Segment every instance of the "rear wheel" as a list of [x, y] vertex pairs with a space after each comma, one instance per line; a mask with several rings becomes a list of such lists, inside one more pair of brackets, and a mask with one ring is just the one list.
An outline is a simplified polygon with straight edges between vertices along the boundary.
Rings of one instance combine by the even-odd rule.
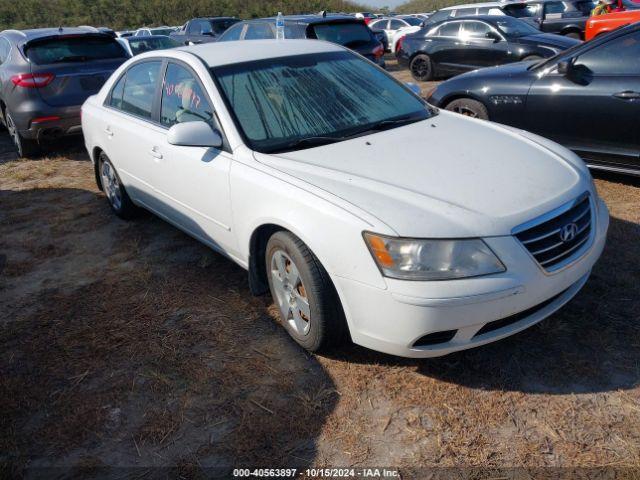
[[99, 172], [103, 190], [112, 209], [117, 216], [123, 219], [130, 219], [135, 217], [139, 210], [133, 203], [122, 184], [116, 171], [106, 154], [102, 152], [99, 158]]
[[305, 349], [315, 352], [332, 348], [340, 343], [346, 331], [343, 311], [338, 297], [326, 271], [315, 256], [301, 240], [289, 232], [281, 231], [274, 234], [267, 243], [265, 260], [269, 285], [274, 302], [278, 308], [283, 325], [292, 338]]
[[426, 81], [430, 80], [433, 76], [433, 66], [431, 60], [429, 56], [425, 54], [419, 54], [414, 57], [410, 63], [410, 70], [412, 75], [415, 80], [422, 81]]
[[37, 142], [23, 137], [20, 133], [8, 109], [5, 113], [6, 126], [9, 133], [18, 152], [19, 157], [24, 158], [29, 158], [35, 156], [39, 153], [39, 148]]
[[575, 39], [580, 40], [581, 40], [581, 36], [580, 32], [576, 31], [570, 31], [566, 33], [564, 33], [564, 36]]
[[450, 102], [444, 109], [467, 116], [484, 120], [488, 120], [489, 118], [486, 107], [480, 102], [469, 98], [462, 98]]

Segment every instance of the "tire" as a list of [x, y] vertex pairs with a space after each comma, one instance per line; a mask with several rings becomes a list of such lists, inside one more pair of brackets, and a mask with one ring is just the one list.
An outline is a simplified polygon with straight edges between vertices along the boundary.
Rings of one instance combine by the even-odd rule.
[[575, 39], [580, 40], [582, 39], [582, 34], [581, 36], [580, 32], [574, 31], [570, 31], [568, 32], [563, 34], [564, 36]]
[[103, 191], [111, 208], [117, 216], [123, 219], [128, 220], [135, 218], [140, 211], [131, 200], [116, 171], [106, 154], [102, 152], [99, 157], [99, 173]]
[[301, 240], [289, 232], [279, 231], [272, 235], [267, 244], [265, 257], [268, 281], [273, 300], [279, 311], [281, 320], [286, 330], [297, 343], [310, 352], [318, 352], [333, 349], [341, 343], [347, 330], [343, 311], [337, 294], [326, 271], [315, 256]]
[[536, 55], [530, 55], [525, 57], [521, 60], [524, 62], [533, 61], [539, 61], [543, 59], [543, 57]]
[[23, 137], [16, 126], [10, 112], [6, 109], [5, 114], [6, 126], [9, 133], [17, 150], [19, 158], [31, 158], [37, 156], [40, 152], [37, 142]]
[[409, 67], [413, 78], [418, 81], [427, 81], [433, 79], [433, 65], [431, 60], [429, 56], [425, 54], [417, 54], [411, 61]]
[[487, 109], [481, 102], [468, 98], [462, 98], [451, 101], [444, 109], [467, 116], [484, 120], [489, 120]]

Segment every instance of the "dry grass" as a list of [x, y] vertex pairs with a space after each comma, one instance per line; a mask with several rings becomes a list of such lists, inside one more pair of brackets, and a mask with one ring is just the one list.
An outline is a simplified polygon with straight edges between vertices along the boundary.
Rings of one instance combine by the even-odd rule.
[[595, 183], [613, 213], [609, 244], [588, 285], [566, 308], [534, 328], [497, 344], [435, 360], [402, 360], [348, 345], [341, 353], [326, 357], [308, 356], [291, 342], [274, 320], [268, 300], [249, 297], [245, 272], [151, 215], [129, 223], [116, 219], [95, 187], [91, 167], [78, 149], [63, 157], [0, 164], [0, 400], [0, 463], [5, 463], [5, 472], [15, 473], [25, 466], [72, 466], [86, 473], [107, 466], [174, 466], [179, 475], [197, 476], [203, 467], [310, 465], [344, 465], [536, 467], [640, 466], [640, 259], [640, 187], [628, 179], [601, 177]]

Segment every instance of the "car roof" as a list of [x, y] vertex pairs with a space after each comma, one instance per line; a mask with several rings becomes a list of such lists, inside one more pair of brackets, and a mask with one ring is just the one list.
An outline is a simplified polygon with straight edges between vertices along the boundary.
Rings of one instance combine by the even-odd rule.
[[[501, 21], [505, 19], [505, 16], [501, 15], [492, 15], [484, 14], [482, 15], [476, 15], [456, 17], [452, 17], [437, 23], [442, 23], [456, 21], [478, 20], [485, 21], [489, 23], [493, 23], [497, 21]], [[507, 16], [510, 19], [522, 21], [522, 20]]]
[[5, 30], [0, 33], [23, 42], [28, 42], [40, 38], [62, 35], [69, 35], [86, 34], [90, 33], [107, 35], [96, 28], [92, 27], [60, 27], [58, 28], [44, 28], [20, 30]]
[[[324, 23], [334, 21], [350, 21], [359, 23], [363, 23], [362, 20], [350, 15], [336, 14], [328, 14], [325, 16], [317, 14], [311, 14], [307, 15], [287, 15], [283, 16], [284, 22], [294, 22], [304, 24], [313, 24]], [[260, 22], [271, 21], [275, 22], [276, 17], [267, 17], [264, 18], [245, 20], [244, 23]]]
[[[510, 3], [504, 2], [483, 2], [485, 3], [480, 3], [464, 4], [447, 7], [440, 9], [443, 10], [456, 10], [466, 8], [471, 8], [494, 7], [502, 7]], [[513, 2], [516, 3], [522, 3], [520, 2]]]
[[215, 42], [186, 47], [176, 49], [191, 53], [197, 56], [206, 64], [211, 67], [233, 64], [272, 58], [329, 52], [348, 51], [339, 45], [323, 41], [302, 39], [278, 40], [268, 39], [270, 40], [251, 40], [251, 48], [247, 48], [247, 42], [242, 41], [220, 42]]
[[150, 39], [165, 39], [169, 38], [170, 39], [171, 37], [167, 35], [147, 35], [145, 36], [137, 36], [127, 37], [123, 38], [123, 40], [128, 41], [144, 41]]

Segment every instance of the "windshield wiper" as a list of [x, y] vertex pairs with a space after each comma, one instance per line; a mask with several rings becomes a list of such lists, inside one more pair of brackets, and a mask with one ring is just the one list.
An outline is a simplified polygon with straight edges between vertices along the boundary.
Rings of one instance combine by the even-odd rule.
[[393, 119], [382, 120], [369, 125], [364, 129], [360, 131], [352, 136], [359, 136], [367, 132], [381, 131], [400, 126], [406, 125], [420, 121], [424, 120], [428, 117], [425, 117], [413, 115], [405, 116]]
[[302, 148], [309, 148], [338, 142], [346, 139], [346, 137], [318, 136], [307, 137], [301, 138], [275, 148], [270, 153], [279, 153]]

